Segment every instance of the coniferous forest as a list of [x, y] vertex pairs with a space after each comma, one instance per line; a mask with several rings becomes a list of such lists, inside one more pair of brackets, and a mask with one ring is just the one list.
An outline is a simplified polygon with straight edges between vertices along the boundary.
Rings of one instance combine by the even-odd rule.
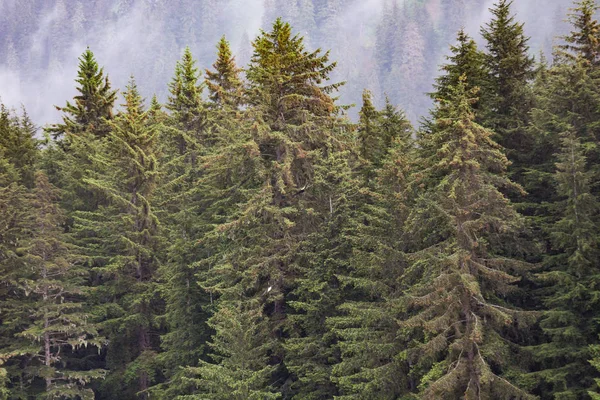
[[167, 99], [144, 99], [133, 75], [125, 88], [117, 89], [91, 47], [78, 57], [75, 98], [55, 106], [62, 119], [40, 130], [26, 111], [0, 107], [0, 399], [147, 400], [254, 400], [283, 399], [306, 400], [399, 400], [420, 399], [557, 400], [600, 399], [600, 27], [595, 0], [575, 0], [567, 16], [568, 28], [549, 55], [532, 56], [529, 39], [511, 0], [497, 0], [481, 28], [482, 46], [460, 28], [428, 94], [435, 105], [416, 125], [390, 98], [379, 108], [369, 87], [364, 88], [355, 120], [338, 95], [346, 82], [333, 79], [339, 66], [327, 49], [313, 48], [293, 26], [278, 16], [253, 39], [248, 63], [238, 61], [226, 36], [217, 41], [211, 66], [203, 68], [188, 47], [165, 84]]

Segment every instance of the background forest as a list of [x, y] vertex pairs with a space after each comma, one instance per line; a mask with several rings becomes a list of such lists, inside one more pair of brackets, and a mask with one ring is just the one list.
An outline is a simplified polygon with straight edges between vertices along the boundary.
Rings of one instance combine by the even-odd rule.
[[[332, 80], [348, 82], [340, 91], [342, 103], [359, 105], [361, 93], [366, 86], [372, 91], [375, 104], [380, 107], [384, 105], [385, 94], [415, 122], [428, 111], [433, 102], [426, 96], [458, 29], [462, 27], [482, 45], [479, 27], [490, 18], [489, 10], [494, 0], [163, 0], [0, 0], [0, 83], [4, 103], [17, 108], [23, 103], [35, 122], [40, 125], [60, 119], [51, 104], [60, 104], [75, 95], [72, 80], [76, 73], [75, 59], [89, 46], [103, 63], [115, 87], [124, 88], [131, 73], [137, 77], [142, 95], [149, 98], [156, 93], [160, 102], [167, 99], [168, 91], [164, 83], [170, 79], [173, 67], [188, 45], [203, 69], [214, 62], [214, 44], [225, 34], [240, 65], [246, 65], [252, 52], [251, 41], [261, 27], [267, 29], [278, 16], [291, 23], [295, 30], [302, 35], [310, 48], [328, 49], [338, 66], [332, 73]], [[564, 22], [570, 0], [524, 0], [515, 2], [513, 7], [521, 22], [525, 22], [525, 32], [530, 38], [531, 53], [537, 56], [542, 49], [550, 58], [555, 38], [566, 33], [568, 25]], [[358, 111], [357, 106], [349, 111], [356, 120]]]
[[[142, 47], [121, 50], [128, 56], [145, 50], [140, 74], [118, 91], [95, 48], [82, 49], [74, 74], [73, 97], [55, 107], [61, 118], [39, 129], [27, 112], [0, 106], [0, 399], [170, 399], [307, 399], [467, 399], [600, 399], [600, 25], [594, 0], [577, 0], [565, 14], [564, 35], [555, 39], [552, 57], [533, 58], [533, 46], [547, 47], [550, 42], [529, 40], [516, 3], [496, 0], [477, 34], [480, 45], [460, 25], [476, 5], [454, 1], [390, 3], [370, 37], [373, 68], [355, 69], [348, 55], [363, 48], [326, 16], [342, 3], [266, 2], [263, 29], [237, 57], [225, 35], [209, 41], [196, 32], [189, 41], [212, 52], [211, 61], [199, 63], [192, 48], [187, 46], [164, 81], [153, 63], [161, 57]], [[31, 44], [27, 23], [6, 34], [10, 62], [33, 65], [22, 69], [22, 82], [43, 82], [41, 71], [47, 70], [49, 80], [62, 68], [55, 43], [70, 43], [69, 38]], [[416, 33], [431, 37], [451, 31], [454, 39], [439, 67], [431, 66], [436, 50], [418, 45]], [[100, 1], [93, 11], [78, 1], [71, 7], [62, 2], [65, 15], [80, 15], [85, 36], [94, 34], [88, 14], [107, 15]], [[416, 117], [421, 95], [432, 105], [417, 124], [380, 87], [396, 88]], [[146, 25], [186, 10], [157, 1], [142, 3], [161, 12], [146, 14]], [[431, 86], [412, 61], [417, 49], [437, 75]], [[373, 79], [341, 80], [349, 71], [378, 71]], [[318, 50], [313, 43], [344, 38], [332, 52]], [[340, 92], [359, 103], [355, 122]], [[145, 101], [137, 81], [159, 93]], [[132, 5], [121, 3], [108, 13], [127, 15]], [[32, 2], [32, 20], [47, 6]], [[55, 24], [56, 32], [68, 32], [72, 24]], [[304, 35], [305, 23], [321, 36]], [[404, 78], [385, 84], [397, 71]], [[212, 32], [221, 24], [215, 11]], [[0, 10], [17, 10], [4, 1]]]

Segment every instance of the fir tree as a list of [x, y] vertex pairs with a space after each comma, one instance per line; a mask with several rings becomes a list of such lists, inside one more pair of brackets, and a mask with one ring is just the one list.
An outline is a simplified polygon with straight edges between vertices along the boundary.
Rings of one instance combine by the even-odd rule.
[[0, 317], [0, 367], [2, 374], [0, 393], [5, 394], [4, 384], [8, 382], [12, 396], [16, 394], [15, 386], [24, 388], [21, 394], [25, 395], [26, 378], [22, 366], [21, 359], [16, 359], [20, 352], [13, 352], [15, 348], [15, 335], [25, 329], [28, 318], [23, 309], [24, 299], [24, 293], [17, 287], [17, 281], [25, 269], [21, 249], [26, 240], [30, 237], [30, 198], [25, 187], [19, 183], [20, 176], [14, 167], [4, 155], [4, 148], [0, 146], [0, 222], [0, 276], [0, 280], [4, 283], [0, 287], [0, 303], [2, 310]]
[[196, 61], [194, 59], [190, 49], [186, 47], [181, 60], [177, 62], [174, 76], [169, 85], [169, 89], [170, 95], [167, 103], [166, 108], [171, 111], [183, 130], [185, 131], [200, 130], [204, 122], [203, 118], [202, 85], [199, 84], [199, 70], [195, 65]]
[[[478, 48], [474, 40], [462, 29], [458, 32], [457, 39], [457, 43], [450, 47], [451, 55], [447, 56], [448, 63], [441, 67], [442, 75], [436, 79], [434, 86], [435, 91], [429, 95], [434, 99], [444, 99], [448, 97], [450, 88], [456, 86], [463, 75], [466, 76], [467, 89], [479, 88], [482, 96], [487, 95], [485, 89], [488, 73], [485, 56]], [[476, 106], [487, 103], [480, 98]]]
[[521, 220], [499, 188], [515, 186], [504, 174], [509, 163], [499, 147], [492, 139], [492, 132], [475, 123], [473, 109], [473, 92], [466, 89], [464, 76], [448, 98], [439, 105], [441, 118], [437, 119], [434, 134], [422, 140], [432, 141], [437, 152], [424, 160], [424, 170], [414, 176], [426, 189], [413, 207], [406, 226], [416, 249], [408, 255], [410, 263], [403, 276], [403, 285], [407, 285], [407, 295], [401, 300], [407, 314], [401, 317], [401, 326], [409, 331], [414, 343], [406, 356], [413, 365], [412, 374], [423, 371], [419, 388], [423, 396], [429, 398], [452, 399], [460, 397], [471, 398], [522, 399], [532, 397], [502, 376], [519, 369], [504, 336], [506, 329], [516, 324], [522, 328], [532, 319], [506, 302], [520, 276], [528, 267], [516, 257], [519, 253], [518, 239], [523, 229]]
[[168, 371], [166, 375], [171, 384], [154, 388], [158, 391], [167, 390], [162, 395], [169, 398], [190, 392], [180, 378], [184, 367], [196, 365], [205, 354], [205, 344], [209, 337], [209, 329], [206, 325], [208, 297], [196, 283], [198, 270], [195, 263], [205, 256], [205, 249], [198, 244], [207, 229], [203, 214], [203, 198], [198, 181], [202, 175], [203, 169], [200, 159], [210, 146], [207, 131], [214, 129], [211, 123], [209, 127], [206, 106], [201, 97], [202, 87], [199, 83], [199, 74], [190, 51], [186, 49], [182, 58], [177, 64], [174, 76], [170, 86], [170, 96], [166, 107], [172, 114], [164, 119], [159, 127], [161, 156], [160, 169], [161, 181], [156, 195], [157, 212], [160, 217], [167, 243], [165, 264], [160, 268], [161, 291], [165, 304], [165, 321], [169, 331], [161, 338], [164, 351], [159, 357]]
[[65, 107], [55, 107], [64, 114], [62, 123], [52, 125], [48, 130], [56, 138], [66, 134], [77, 136], [83, 132], [88, 132], [99, 138], [106, 136], [109, 130], [108, 122], [113, 116], [113, 108], [116, 97], [116, 90], [112, 90], [109, 80], [103, 69], [99, 67], [92, 51], [88, 48], [80, 57], [78, 75], [76, 82], [80, 85], [76, 88], [79, 93], [74, 99], [73, 103], [67, 102]]
[[19, 118], [9, 111], [4, 105], [0, 104], [0, 145], [3, 149], [4, 156], [20, 175], [20, 182], [28, 187], [32, 187], [34, 182], [34, 165], [38, 151], [38, 142], [35, 137], [36, 130], [27, 113], [23, 110], [23, 115]]
[[334, 258], [345, 262], [333, 272], [338, 280], [343, 294], [337, 313], [328, 313], [327, 322], [337, 337], [341, 360], [332, 369], [333, 381], [337, 384], [340, 399], [375, 398], [397, 398], [410, 392], [412, 383], [408, 375], [408, 365], [405, 355], [406, 343], [402, 337], [401, 329], [397, 323], [399, 304], [397, 300], [399, 279], [406, 264], [403, 255], [403, 225], [407, 215], [406, 186], [413, 154], [410, 123], [388, 101], [384, 110], [380, 112], [380, 127], [384, 142], [391, 140], [375, 177], [371, 181], [359, 182], [347, 179], [342, 187], [363, 187], [360, 196], [355, 195], [348, 196], [350, 211], [346, 212], [347, 223], [342, 227], [341, 241], [352, 249]]
[[582, 0], [576, 2], [571, 14], [569, 14], [569, 20], [574, 30], [563, 38], [566, 43], [559, 46], [560, 51], [559, 55], [568, 58], [579, 57], [585, 60], [592, 66], [597, 66], [600, 61], [600, 25], [594, 16], [598, 8], [594, 0]]

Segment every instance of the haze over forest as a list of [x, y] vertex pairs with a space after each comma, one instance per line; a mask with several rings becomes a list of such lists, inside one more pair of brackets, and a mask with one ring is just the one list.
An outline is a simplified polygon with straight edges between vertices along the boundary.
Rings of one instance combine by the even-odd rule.
[[[59, 120], [60, 115], [51, 105], [61, 105], [73, 96], [78, 56], [89, 46], [110, 77], [114, 87], [123, 89], [131, 74], [139, 80], [141, 93], [148, 98], [156, 93], [161, 101], [166, 99], [168, 82], [185, 47], [189, 45], [201, 68], [207, 68], [214, 61], [217, 41], [224, 34], [230, 42], [240, 65], [247, 65], [251, 52], [250, 41], [277, 16], [281, 16], [306, 38], [308, 47], [331, 50], [332, 59], [339, 64], [331, 79], [348, 81], [341, 91], [341, 103], [359, 105], [362, 89], [367, 88], [373, 91], [376, 105], [383, 105], [384, 91], [396, 105], [404, 109], [413, 123], [431, 107], [431, 101], [426, 95], [439, 72], [438, 68], [461, 26], [480, 43], [479, 28], [488, 18], [492, 0], [396, 0], [399, 15], [393, 16], [393, 0], [94, 0], [0, 0], [0, 85], [4, 104], [18, 108], [24, 105], [36, 124], [41, 125]], [[554, 38], [565, 33], [565, 18], [570, 0], [517, 0], [513, 7], [519, 20], [525, 23], [526, 34], [530, 36], [531, 53], [537, 55], [542, 50], [550, 57]], [[355, 118], [359, 107], [354, 107], [349, 113]]]

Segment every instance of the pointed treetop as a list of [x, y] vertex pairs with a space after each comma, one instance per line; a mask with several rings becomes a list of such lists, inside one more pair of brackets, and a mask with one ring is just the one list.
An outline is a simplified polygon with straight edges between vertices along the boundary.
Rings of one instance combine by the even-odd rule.
[[209, 98], [217, 107], [230, 106], [235, 108], [242, 102], [242, 82], [239, 76], [243, 69], [236, 67], [235, 58], [232, 54], [229, 43], [223, 35], [217, 46], [218, 52], [216, 61], [213, 65], [214, 71], [206, 70], [206, 82], [209, 92]]
[[67, 133], [76, 135], [85, 131], [89, 131], [97, 137], [104, 137], [107, 133], [107, 121], [113, 118], [113, 109], [116, 98], [117, 91], [112, 89], [107, 75], [105, 76], [103, 68], [99, 67], [93, 53], [88, 47], [79, 58], [79, 68], [76, 81], [79, 85], [76, 90], [80, 93], [74, 97], [74, 103], [67, 102], [65, 107], [55, 107], [64, 113], [62, 124], [55, 124], [48, 129], [56, 138]]
[[139, 115], [144, 112], [143, 105], [143, 99], [139, 93], [135, 78], [131, 76], [125, 91], [124, 94], [125, 104], [123, 104], [128, 114], [133, 115]]
[[594, 16], [598, 8], [594, 0], [581, 0], [576, 2], [569, 15], [569, 20], [574, 30], [568, 35], [563, 38], [567, 44], [559, 45], [559, 56], [562, 55], [568, 58], [581, 58], [593, 65], [598, 65], [600, 62], [600, 25]]
[[177, 120], [183, 124], [187, 128], [191, 128], [192, 124], [196, 121], [202, 107], [202, 85], [199, 84], [199, 70], [193, 57], [190, 48], [186, 46], [182, 58], [176, 63], [175, 74], [169, 86], [170, 95], [166, 107], [175, 114]]

